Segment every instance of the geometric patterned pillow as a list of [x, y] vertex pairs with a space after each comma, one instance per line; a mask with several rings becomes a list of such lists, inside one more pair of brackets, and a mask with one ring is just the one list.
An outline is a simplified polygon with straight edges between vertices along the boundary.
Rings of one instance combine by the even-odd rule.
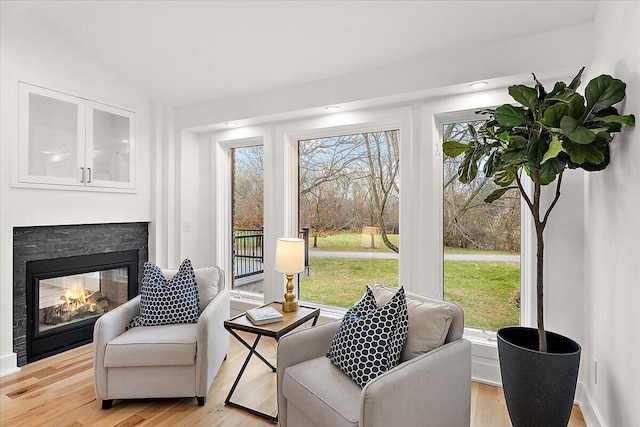
[[377, 307], [373, 293], [367, 286], [366, 293], [360, 302], [347, 311], [340, 326], [333, 337], [329, 351], [327, 355], [331, 362], [362, 387], [378, 376], [394, 367], [399, 363], [400, 355], [406, 339], [408, 328], [408, 315], [404, 291], [402, 287], [387, 304]]
[[185, 258], [178, 271], [172, 279], [166, 279], [160, 268], [149, 262], [145, 262], [141, 289], [140, 314], [130, 322], [129, 327], [140, 326], [149, 326], [178, 323], [196, 323], [199, 315], [199, 298], [193, 268], [190, 260]]

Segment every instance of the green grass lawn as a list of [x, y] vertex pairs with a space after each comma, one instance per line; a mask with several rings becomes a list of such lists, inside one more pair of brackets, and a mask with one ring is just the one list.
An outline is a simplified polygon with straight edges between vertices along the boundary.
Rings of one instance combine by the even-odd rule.
[[[313, 237], [310, 235], [310, 251], [317, 251], [352, 252], [372, 252], [393, 253], [390, 249], [385, 246], [380, 235], [374, 235], [374, 248], [371, 247], [369, 234], [364, 236], [360, 233], [341, 233], [324, 237], [318, 237], [317, 241], [318, 247], [313, 248]], [[471, 249], [452, 248], [446, 247], [444, 253], [459, 254], [479, 253], [480, 251]], [[389, 239], [396, 247], [399, 243], [399, 234], [388, 234]], [[498, 254], [513, 255], [514, 253], [503, 251], [481, 251], [484, 254]]]
[[[465, 310], [465, 326], [491, 330], [496, 330], [503, 326], [519, 324], [519, 308], [510, 301], [512, 294], [519, 289], [520, 275], [519, 265], [514, 263], [469, 262], [445, 261], [444, 265], [445, 287], [445, 299], [457, 303]], [[310, 258], [310, 276], [302, 279], [300, 289], [300, 299], [341, 307], [350, 307], [361, 298], [365, 291], [365, 286], [377, 281], [389, 286], [398, 286], [398, 264], [397, 260], [363, 259]]]

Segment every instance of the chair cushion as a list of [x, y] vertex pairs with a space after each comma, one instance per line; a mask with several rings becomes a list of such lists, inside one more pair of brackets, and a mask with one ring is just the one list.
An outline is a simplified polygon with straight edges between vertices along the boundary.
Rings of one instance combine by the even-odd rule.
[[286, 368], [283, 377], [282, 393], [288, 402], [301, 410], [318, 425], [329, 426], [357, 426], [359, 421], [361, 388], [335, 366], [325, 357], [318, 357]]
[[197, 333], [197, 324], [171, 324], [165, 325], [132, 328], [110, 341], [106, 347], [104, 362], [104, 367], [164, 366], [189, 365], [195, 364]]
[[[387, 304], [377, 307], [372, 291], [367, 287], [365, 295], [362, 300], [346, 313], [341, 324], [332, 340], [327, 356], [333, 363], [350, 377], [362, 388], [370, 381], [398, 364], [401, 352], [405, 342], [408, 328], [407, 307], [403, 288], [399, 290]], [[367, 312], [362, 309], [371, 306], [375, 307]]]
[[[195, 277], [199, 298], [199, 307], [201, 313], [214, 298], [224, 287], [224, 272], [218, 267], [208, 267], [204, 268], [194, 268]], [[162, 272], [167, 279], [172, 279], [179, 270], [164, 270], [163, 268]]]
[[195, 283], [195, 275], [190, 260], [185, 258], [174, 278], [166, 279], [160, 268], [153, 264], [148, 262], [144, 264], [144, 275], [142, 281], [140, 307], [140, 318], [131, 320], [130, 326], [150, 326], [177, 323], [188, 323], [197, 322], [199, 314], [198, 290]]
[[[424, 301], [419, 301], [408, 296], [406, 297], [408, 312], [408, 332], [406, 342], [402, 352], [400, 361], [403, 362], [441, 346], [444, 342], [449, 330], [453, 317], [453, 309], [449, 306], [443, 303]], [[397, 288], [387, 288], [380, 284], [376, 283], [373, 287], [373, 293], [378, 305], [383, 305], [390, 301], [398, 290]]]

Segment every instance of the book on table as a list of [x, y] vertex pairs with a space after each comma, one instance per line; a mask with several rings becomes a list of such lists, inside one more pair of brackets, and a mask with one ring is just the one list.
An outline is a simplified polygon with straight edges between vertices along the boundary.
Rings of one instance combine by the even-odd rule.
[[255, 325], [261, 325], [271, 323], [279, 322], [283, 320], [283, 315], [272, 307], [268, 306], [267, 307], [263, 307], [247, 310], [246, 313], [247, 318]]

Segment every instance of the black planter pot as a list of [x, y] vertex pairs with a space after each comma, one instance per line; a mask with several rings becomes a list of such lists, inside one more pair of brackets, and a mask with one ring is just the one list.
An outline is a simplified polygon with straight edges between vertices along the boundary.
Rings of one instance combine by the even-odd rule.
[[547, 332], [548, 353], [538, 352], [538, 329], [519, 327], [501, 328], [497, 333], [499, 358], [505, 399], [513, 427], [556, 427], [566, 427], [570, 418], [577, 380], [581, 349], [580, 345], [571, 339], [551, 332]]

